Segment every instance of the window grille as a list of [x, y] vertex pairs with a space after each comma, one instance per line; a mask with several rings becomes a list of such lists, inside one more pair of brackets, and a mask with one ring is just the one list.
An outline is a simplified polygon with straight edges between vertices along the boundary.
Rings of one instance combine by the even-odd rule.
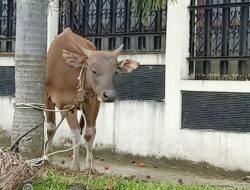
[[16, 19], [16, 13], [15, 9], [16, 5], [16, 0], [0, 0], [0, 52], [13, 52], [15, 48], [15, 32], [16, 22], [15, 17]]
[[250, 4], [250, 0], [191, 0], [191, 5], [189, 6], [190, 14], [190, 50], [189, 48], [190, 55], [188, 59], [189, 61], [189, 72], [195, 79], [202, 80], [250, 80]]
[[161, 10], [157, 11], [152, 10], [148, 15], [146, 25], [142, 24], [141, 13], [136, 14], [136, 7], [133, 7], [129, 0], [59, 0], [59, 4], [60, 10], [59, 15], [59, 33], [62, 32], [64, 28], [69, 27], [76, 33], [87, 38], [93, 42], [98, 49], [107, 50], [111, 50], [117, 47], [122, 43], [125, 45], [124, 50], [130, 52], [165, 52], [166, 30], [166, 22], [167, 0], [163, 0], [162, 3]]

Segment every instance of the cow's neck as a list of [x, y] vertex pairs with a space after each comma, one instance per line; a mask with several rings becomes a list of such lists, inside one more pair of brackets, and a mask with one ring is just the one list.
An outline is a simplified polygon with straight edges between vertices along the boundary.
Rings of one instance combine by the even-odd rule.
[[85, 102], [85, 101], [89, 94], [93, 95], [94, 91], [87, 80], [86, 72], [87, 68], [86, 67], [82, 67], [82, 68], [79, 75], [78, 79], [79, 83], [77, 89], [77, 101], [80, 103]]

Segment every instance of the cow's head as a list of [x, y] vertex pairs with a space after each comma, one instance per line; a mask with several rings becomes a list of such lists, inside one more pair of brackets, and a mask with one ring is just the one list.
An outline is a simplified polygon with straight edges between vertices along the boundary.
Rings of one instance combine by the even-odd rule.
[[66, 63], [75, 68], [84, 66], [86, 69], [86, 80], [88, 87], [91, 87], [96, 93], [99, 100], [105, 102], [113, 102], [115, 98], [115, 90], [113, 89], [113, 85], [112, 81], [115, 74], [122, 73], [129, 73], [135, 69], [139, 66], [138, 62], [131, 59], [121, 60], [123, 61], [118, 61], [117, 58], [123, 48], [123, 44], [117, 49], [113, 51], [94, 51], [86, 48], [80, 45], [76, 44], [81, 51], [83, 52], [85, 56], [80, 55], [72, 53], [66, 50], [63, 50], [62, 55], [66, 62]]

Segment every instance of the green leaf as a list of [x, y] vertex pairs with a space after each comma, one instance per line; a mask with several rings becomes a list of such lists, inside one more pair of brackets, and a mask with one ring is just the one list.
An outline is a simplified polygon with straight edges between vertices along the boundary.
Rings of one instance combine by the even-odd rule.
[[[160, 10], [162, 8], [162, 4], [165, 2], [170, 1], [168, 0], [129, 0], [131, 1], [133, 6], [136, 8], [136, 12], [137, 16], [141, 16], [141, 20], [143, 25], [146, 25], [149, 17], [148, 18], [149, 13], [153, 10], [154, 11]], [[172, 4], [177, 2], [177, 0], [170, 0]]]

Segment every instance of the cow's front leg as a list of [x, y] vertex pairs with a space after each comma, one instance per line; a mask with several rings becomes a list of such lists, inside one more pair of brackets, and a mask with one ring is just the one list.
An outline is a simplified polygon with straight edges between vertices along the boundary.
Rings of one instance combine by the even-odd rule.
[[93, 148], [93, 144], [96, 132], [95, 126], [88, 126], [85, 131], [84, 136], [85, 143], [86, 149], [86, 169], [94, 169], [93, 166], [93, 159], [94, 161], [93, 156], [92, 150]]
[[[55, 117], [55, 112], [45, 111], [46, 117], [47, 134], [46, 147], [46, 155], [47, 155], [52, 152], [52, 150], [53, 138], [56, 130]], [[55, 106], [52, 101], [50, 97], [48, 95], [46, 91], [45, 98], [45, 107], [46, 109], [55, 110]], [[51, 155], [49, 158], [48, 156], [48, 161], [51, 162], [53, 161], [53, 157]]]
[[[77, 119], [77, 112], [75, 109], [74, 113], [69, 112], [67, 116], [66, 117], [68, 123], [71, 129], [72, 135], [73, 147], [74, 145], [73, 153], [73, 157], [71, 169], [76, 171], [80, 170], [79, 157], [79, 149], [80, 145], [79, 143], [81, 138], [80, 134], [80, 130]], [[79, 144], [78, 145], [78, 146], [75, 145]]]
[[[46, 145], [45, 149], [46, 148], [45, 152], [47, 156], [50, 153], [52, 153], [53, 138], [55, 133], [56, 127], [56, 125], [55, 124], [50, 122], [46, 122], [47, 128], [47, 137], [45, 147]], [[53, 159], [53, 156], [49, 156], [51, 157], [48, 157], [48, 162], [51, 163], [52, 163]]]

